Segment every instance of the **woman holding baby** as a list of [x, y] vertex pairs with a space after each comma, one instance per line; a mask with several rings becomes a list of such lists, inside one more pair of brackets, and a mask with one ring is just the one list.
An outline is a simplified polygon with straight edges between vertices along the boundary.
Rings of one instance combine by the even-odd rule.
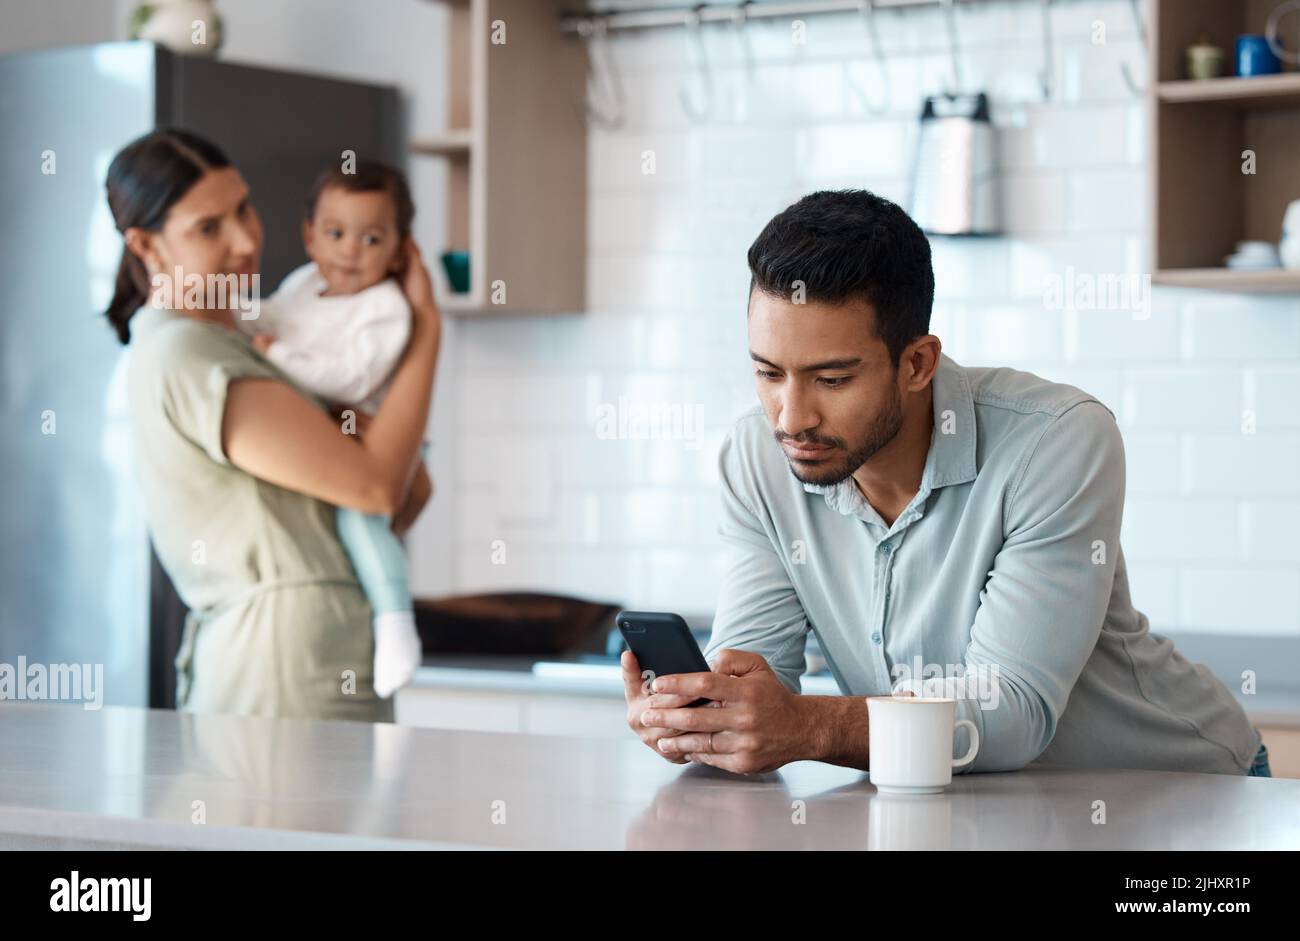
[[[440, 343], [441, 324], [429, 277], [409, 233], [409, 199], [387, 184], [348, 205], [330, 184], [329, 220], [309, 217], [303, 228], [312, 262], [310, 316], [348, 318], [355, 329], [328, 333], [346, 340], [335, 367], [298, 372], [301, 357], [278, 337], [264, 332], [230, 301], [193, 303], [193, 293], [155, 290], [177, 271], [189, 278], [247, 277], [258, 273], [263, 232], [246, 183], [218, 148], [197, 135], [170, 129], [151, 133], [122, 149], [109, 168], [108, 202], [126, 244], [108, 317], [127, 350], [127, 379], [136, 461], [150, 534], [159, 558], [190, 610], [178, 658], [177, 707], [191, 711], [392, 721], [392, 693], [420, 660], [413, 620], [396, 612], [410, 607], [397, 536], [410, 526], [432, 493], [421, 455]], [[346, 372], [358, 392], [351, 402], [308, 380], [318, 372], [328, 379]], [[278, 326], [298, 314], [270, 301]], [[395, 613], [381, 618], [379, 594]], [[363, 399], [376, 408], [371, 418], [357, 406]]]

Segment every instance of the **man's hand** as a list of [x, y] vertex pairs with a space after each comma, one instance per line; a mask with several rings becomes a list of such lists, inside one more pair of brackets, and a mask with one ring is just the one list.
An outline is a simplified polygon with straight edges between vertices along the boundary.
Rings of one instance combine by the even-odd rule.
[[646, 745], [671, 762], [679, 764], [687, 764], [687, 757], [667, 754], [658, 747], [661, 739], [680, 734], [672, 729], [645, 726], [640, 719], [652, 700], [660, 700], [659, 705], [665, 708], [684, 706], [693, 701], [694, 697], [652, 694], [648, 688], [650, 678], [644, 677], [636, 657], [631, 651], [624, 651], [621, 660], [622, 674], [625, 686], [625, 698], [628, 704], [628, 725]]
[[[657, 732], [657, 748], [672, 761], [679, 757], [742, 774], [772, 771], [791, 761], [818, 757], [817, 723], [810, 720], [811, 699], [793, 694], [783, 685], [761, 655], [727, 648], [712, 662], [712, 672], [661, 676], [653, 681], [654, 694], [640, 704], [644, 707], [640, 720], [642, 727]], [[716, 701], [716, 708], [683, 708], [681, 704], [702, 697]]]

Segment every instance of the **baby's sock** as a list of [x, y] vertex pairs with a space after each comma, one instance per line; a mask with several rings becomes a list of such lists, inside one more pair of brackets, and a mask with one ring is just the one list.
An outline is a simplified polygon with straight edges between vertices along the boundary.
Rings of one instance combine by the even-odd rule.
[[374, 616], [373, 625], [375, 647], [373, 684], [378, 695], [382, 698], [387, 698], [410, 680], [422, 660], [422, 646], [415, 624], [413, 611], [408, 609], [378, 613]]

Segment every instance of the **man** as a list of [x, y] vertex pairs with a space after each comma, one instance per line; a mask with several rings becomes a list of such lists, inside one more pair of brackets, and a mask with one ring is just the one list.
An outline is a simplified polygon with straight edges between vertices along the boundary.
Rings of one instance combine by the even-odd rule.
[[[928, 333], [934, 286], [928, 241], [899, 207], [866, 191], [812, 193], [772, 219], [750, 248], [749, 340], [760, 405], [739, 419], [721, 448], [722, 535], [732, 553], [707, 651], [713, 672], [643, 679], [633, 654], [622, 656], [630, 726], [650, 746], [673, 762], [695, 761], [742, 773], [770, 771], [790, 761], [810, 759], [867, 769], [870, 731], [864, 697], [894, 693], [954, 696], [958, 716], [974, 721], [982, 744], [968, 771], [1014, 771], [1035, 760], [1071, 766], [1145, 768], [1234, 774], [1267, 773], [1259, 734], [1224, 686], [1202, 667], [1185, 661], [1133, 606], [1119, 540], [1125, 487], [1124, 449], [1114, 417], [1097, 399], [1073, 387], [1007, 368], [964, 369], [942, 353], [939, 338]], [[843, 696], [799, 696], [806, 635], [813, 631]], [[953, 756], [967, 752], [965, 729], [958, 732]], [[709, 708], [684, 708], [698, 696], [714, 700]]]

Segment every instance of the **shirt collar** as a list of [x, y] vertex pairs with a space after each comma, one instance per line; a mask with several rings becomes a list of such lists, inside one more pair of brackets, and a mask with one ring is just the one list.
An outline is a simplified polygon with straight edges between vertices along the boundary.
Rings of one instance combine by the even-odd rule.
[[132, 339], [150, 332], [159, 325], [168, 321], [178, 315], [173, 311], [146, 303], [138, 308], [129, 320], [129, 331]]
[[[933, 428], [919, 492], [909, 508], [917, 506], [933, 489], [969, 482], [977, 477], [976, 458], [976, 430], [973, 397], [969, 380], [964, 369], [942, 352], [932, 382]], [[827, 505], [838, 513], [857, 516], [869, 507], [851, 477], [832, 485], [803, 484], [805, 491], [824, 495]]]
[[927, 456], [926, 473], [930, 489], [973, 481], [977, 475], [976, 455], [977, 433], [973, 396], [967, 371], [941, 352], [940, 362], [932, 381], [934, 422], [930, 452]]
[[[160, 326], [173, 320], [185, 318], [185, 314], [173, 309], [155, 306], [147, 303], [138, 308], [129, 321], [129, 336], [133, 342], [135, 338], [145, 336]], [[229, 332], [249, 343], [248, 335], [240, 327], [241, 321], [236, 318], [233, 322], [235, 328]], [[192, 318], [195, 323], [207, 325], [225, 331], [225, 327], [205, 321]]]

